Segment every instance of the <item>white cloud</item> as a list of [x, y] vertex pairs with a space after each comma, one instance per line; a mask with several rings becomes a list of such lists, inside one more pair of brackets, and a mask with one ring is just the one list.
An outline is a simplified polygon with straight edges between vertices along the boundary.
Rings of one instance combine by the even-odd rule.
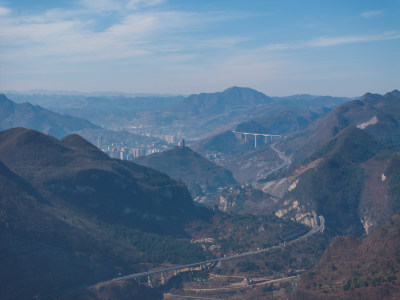
[[39, 15], [31, 16], [27, 18], [4, 18], [0, 20], [0, 41], [1, 61], [18, 61], [41, 58], [46, 59], [56, 58], [60, 61], [98, 61], [131, 58], [158, 53], [176, 53], [187, 47], [185, 39], [179, 39], [178, 36], [197, 22], [202, 22], [199, 15], [182, 12], [142, 12], [133, 13], [121, 18], [120, 21], [98, 32], [92, 30], [92, 19], [88, 18], [75, 19], [69, 18], [70, 12], [59, 10], [52, 10]]
[[323, 37], [315, 39], [305, 43], [306, 46], [315, 47], [326, 47], [340, 45], [345, 44], [364, 42], [368, 42], [388, 40], [400, 39], [400, 34], [393, 32], [385, 32], [380, 34], [374, 35], [349, 36], [341, 37], [333, 37], [329, 38]]
[[126, 7], [129, 9], [137, 9], [140, 7], [148, 7], [158, 5], [164, 2], [164, 0], [131, 0], [127, 3]]
[[362, 13], [361, 16], [365, 18], [371, 18], [382, 14], [382, 11], [381, 10], [377, 10], [375, 11], [367, 11]]
[[121, 1], [105, 0], [81, 0], [80, 3], [83, 7], [99, 12], [110, 11], [120, 10], [123, 8], [120, 2]]
[[338, 37], [321, 37], [307, 41], [294, 43], [282, 43], [270, 44], [265, 46], [260, 50], [265, 51], [293, 50], [297, 49], [312, 47], [329, 47], [336, 46], [344, 44], [348, 44], [364, 42], [369, 42], [400, 39], [400, 34], [394, 31], [386, 32], [374, 35], [344, 36]]
[[0, 17], [3, 17], [8, 15], [11, 14], [11, 10], [4, 7], [0, 7]]

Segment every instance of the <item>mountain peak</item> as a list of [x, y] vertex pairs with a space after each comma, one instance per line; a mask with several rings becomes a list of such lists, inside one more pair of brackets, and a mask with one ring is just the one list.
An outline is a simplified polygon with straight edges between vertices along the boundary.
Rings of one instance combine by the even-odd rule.
[[62, 143], [71, 147], [77, 147], [75, 148], [82, 147], [93, 147], [97, 149], [96, 147], [79, 135], [77, 134], [70, 134], [60, 140]]
[[391, 92], [386, 93], [384, 96], [385, 97], [393, 96], [397, 98], [400, 98], [400, 91], [396, 89]]
[[12, 101], [9, 99], [7, 99], [9, 98], [5, 95], [6, 94], [0, 93], [0, 102], [8, 101]]
[[79, 135], [77, 134], [70, 134], [59, 141], [64, 145], [70, 147], [77, 151], [77, 152], [85, 154], [85, 156], [88, 155], [93, 159], [104, 160], [111, 160], [108, 156], [95, 146], [89, 142]]
[[13, 112], [15, 108], [16, 104], [11, 100], [4, 94], [0, 94], [0, 114], [9, 113]]
[[149, 156], [137, 158], [136, 162], [143, 165], [166, 173], [173, 178], [179, 179], [186, 183], [193, 196], [198, 196], [217, 191], [221, 187], [232, 185], [236, 184], [231, 172], [224, 168], [213, 163], [187, 147], [175, 147], [167, 151], [158, 153]]
[[269, 97], [264, 94], [254, 89], [247, 87], [243, 87], [233, 86], [223, 91], [222, 93], [226, 94], [242, 96], [248, 94], [254, 94], [260, 96], [267, 97]]

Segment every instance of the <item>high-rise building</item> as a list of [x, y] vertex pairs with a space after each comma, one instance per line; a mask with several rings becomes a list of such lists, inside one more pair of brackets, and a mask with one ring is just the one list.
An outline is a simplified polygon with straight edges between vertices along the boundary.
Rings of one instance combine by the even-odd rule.
[[182, 138], [181, 142], [178, 143], [178, 146], [183, 148], [184, 146], [185, 148], [185, 140], [183, 139]]
[[100, 149], [102, 149], [102, 136], [96, 136], [96, 146]]

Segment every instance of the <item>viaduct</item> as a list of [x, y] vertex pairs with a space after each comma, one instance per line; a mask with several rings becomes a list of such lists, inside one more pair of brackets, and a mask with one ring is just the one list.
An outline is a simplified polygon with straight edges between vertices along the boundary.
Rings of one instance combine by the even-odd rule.
[[254, 137], [254, 148], [257, 148], [257, 145], [261, 143], [265, 144], [270, 143], [278, 139], [280, 139], [284, 136], [280, 135], [266, 134], [258, 133], [242, 132], [232, 131], [239, 140], [244, 140], [246, 143], [249, 139], [249, 137]]

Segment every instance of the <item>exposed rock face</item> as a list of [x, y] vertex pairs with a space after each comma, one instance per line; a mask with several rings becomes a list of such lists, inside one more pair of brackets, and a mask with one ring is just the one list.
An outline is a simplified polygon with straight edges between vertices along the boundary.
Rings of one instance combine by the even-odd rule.
[[397, 89], [384, 95], [372, 94], [368, 93], [357, 100], [350, 101], [339, 106], [325, 116], [310, 125], [304, 133], [286, 143], [285, 148], [286, 153], [294, 153], [294, 160], [299, 161], [308, 157], [311, 153], [325, 144], [339, 132], [349, 126], [356, 126], [372, 135], [379, 140], [399, 145], [400, 127], [399, 119], [400, 113], [400, 94]]
[[205, 205], [211, 207], [215, 207], [216, 204], [219, 210], [221, 211], [240, 214], [269, 215], [273, 213], [273, 208], [275, 201], [272, 196], [250, 186], [238, 185], [231, 187], [225, 188], [214, 194], [202, 198], [200, 202]]
[[364, 129], [369, 126], [372, 125], [374, 125], [378, 123], [378, 118], [375, 116], [373, 117], [368, 121], [360, 124], [356, 126], [356, 127], [360, 129]]
[[350, 236], [344, 237], [335, 237], [331, 242], [320, 261], [310, 272], [301, 275], [295, 292], [289, 299], [386, 299], [398, 299], [400, 296], [400, 219], [399, 213], [388, 219], [385, 223], [361, 239]]
[[[355, 127], [349, 127], [340, 133], [326, 145], [309, 158], [307, 162], [291, 171], [290, 176], [284, 178], [258, 185], [265, 192], [277, 196], [275, 208], [275, 216], [289, 218], [312, 227], [314, 215], [322, 215], [326, 219], [327, 227], [339, 234], [350, 234], [361, 235], [369, 232], [381, 224], [388, 218], [395, 213], [399, 206], [397, 186], [400, 179], [394, 171], [398, 164], [398, 156], [386, 145], [380, 143], [370, 135], [364, 131]], [[380, 154], [385, 151], [389, 151], [387, 155]]]

